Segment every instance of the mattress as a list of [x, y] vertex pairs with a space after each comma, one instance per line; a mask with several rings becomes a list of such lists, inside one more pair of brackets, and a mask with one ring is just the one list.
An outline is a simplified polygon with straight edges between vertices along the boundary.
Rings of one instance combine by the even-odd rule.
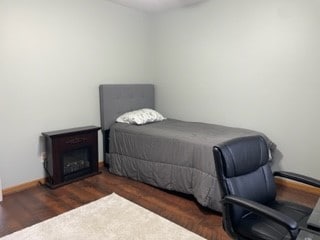
[[213, 210], [221, 212], [221, 195], [216, 176], [215, 167], [212, 150], [214, 145], [236, 137], [255, 135], [262, 135], [266, 140], [270, 149], [274, 149], [274, 144], [262, 133], [246, 129], [229, 127], [219, 125], [193, 122], [188, 122], [172, 119], [168, 119], [163, 121], [140, 126], [121, 123], [115, 123], [110, 127], [109, 144], [109, 151], [108, 155], [110, 171], [115, 174], [128, 177], [163, 189], [172, 190], [188, 194], [192, 194], [200, 204]]

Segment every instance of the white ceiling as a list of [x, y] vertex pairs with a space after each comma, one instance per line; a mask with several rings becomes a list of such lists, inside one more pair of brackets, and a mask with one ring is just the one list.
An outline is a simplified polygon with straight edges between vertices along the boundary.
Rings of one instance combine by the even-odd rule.
[[109, 0], [111, 1], [121, 5], [149, 12], [156, 12], [166, 10], [172, 8], [182, 7], [198, 3], [203, 1], [205, 0]]

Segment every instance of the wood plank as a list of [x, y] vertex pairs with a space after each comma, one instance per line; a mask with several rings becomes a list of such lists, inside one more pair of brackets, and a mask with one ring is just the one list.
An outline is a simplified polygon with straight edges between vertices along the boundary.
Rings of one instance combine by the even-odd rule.
[[229, 238], [223, 230], [221, 226], [221, 215], [199, 205], [194, 198], [190, 196], [162, 190], [127, 178], [113, 175], [102, 169], [103, 173], [61, 187], [56, 189], [51, 189], [38, 185], [31, 187], [28, 184], [28, 189], [17, 192], [13, 191], [9, 194], [6, 194], [0, 208], [0, 237], [49, 218], [82, 205], [98, 199], [114, 192], [123, 197], [196, 233], [208, 239], [215, 239], [228, 240]]
[[[28, 188], [25, 189], [20, 187], [12, 191], [7, 191], [4, 197], [4, 201], [0, 205], [0, 237], [57, 215], [110, 194], [114, 192], [127, 199], [196, 233], [207, 239], [228, 240], [230, 239], [224, 231], [222, 227], [222, 219], [221, 214], [210, 210], [199, 205], [192, 196], [162, 190], [124, 177], [116, 176], [102, 169], [102, 174], [96, 175], [61, 187], [53, 190], [37, 184], [38, 180], [23, 186]], [[308, 206], [313, 206], [319, 196], [316, 192], [310, 191], [303, 194], [299, 188], [298, 190], [290, 185], [280, 184], [278, 190], [279, 198], [286, 199], [295, 200]]]

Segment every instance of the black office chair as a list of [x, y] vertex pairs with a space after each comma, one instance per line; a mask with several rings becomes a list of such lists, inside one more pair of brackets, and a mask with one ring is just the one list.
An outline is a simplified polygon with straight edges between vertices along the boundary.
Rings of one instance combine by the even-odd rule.
[[213, 148], [217, 176], [219, 181], [222, 196], [223, 212], [223, 226], [226, 232], [234, 239], [250, 239], [254, 240], [265, 239], [272, 239], [276, 240], [287, 239], [295, 239], [301, 226], [306, 227], [306, 222], [312, 211], [310, 208], [290, 202], [276, 200], [276, 185], [274, 181], [274, 175], [284, 177], [318, 187], [320, 187], [320, 181], [297, 174], [286, 172], [277, 172], [273, 174], [268, 161], [269, 157], [267, 145], [264, 139], [260, 136], [250, 136], [231, 140], [218, 145]]

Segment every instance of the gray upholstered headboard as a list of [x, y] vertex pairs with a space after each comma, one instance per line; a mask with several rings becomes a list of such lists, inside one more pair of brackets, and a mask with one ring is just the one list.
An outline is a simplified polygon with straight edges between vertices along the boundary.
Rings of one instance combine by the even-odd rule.
[[150, 108], [154, 109], [154, 85], [150, 84], [105, 84], [99, 86], [100, 102], [100, 106], [101, 126], [102, 130], [107, 130], [115, 121], [117, 117], [126, 112], [143, 108]]

